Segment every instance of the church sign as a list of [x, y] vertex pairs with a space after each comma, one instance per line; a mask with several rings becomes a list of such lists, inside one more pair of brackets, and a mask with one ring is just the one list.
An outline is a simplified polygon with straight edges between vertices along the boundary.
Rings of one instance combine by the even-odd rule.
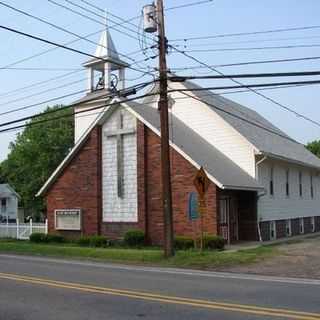
[[58, 230], [79, 231], [81, 230], [81, 209], [58, 209], [56, 210], [55, 211], [55, 229]]

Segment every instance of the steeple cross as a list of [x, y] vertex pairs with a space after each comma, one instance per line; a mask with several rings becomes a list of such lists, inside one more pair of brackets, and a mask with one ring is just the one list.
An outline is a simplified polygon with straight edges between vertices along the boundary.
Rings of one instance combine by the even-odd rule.
[[126, 135], [133, 134], [136, 132], [135, 128], [124, 128], [124, 116], [121, 110], [118, 114], [117, 126], [116, 130], [109, 131], [105, 131], [104, 134], [107, 138], [111, 138], [115, 137], [117, 142], [117, 193], [119, 198], [123, 198], [124, 194], [124, 162], [123, 141], [123, 137]]

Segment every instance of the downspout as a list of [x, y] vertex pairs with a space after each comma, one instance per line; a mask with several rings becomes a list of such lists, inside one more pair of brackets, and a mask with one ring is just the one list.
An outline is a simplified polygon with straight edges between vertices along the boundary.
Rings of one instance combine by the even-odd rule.
[[[260, 181], [259, 180], [259, 165], [263, 163], [267, 158], [267, 156], [264, 156], [263, 158], [256, 163], [256, 180]], [[258, 219], [258, 214], [257, 216], [257, 228], [258, 232], [259, 242], [262, 242], [262, 238], [261, 234], [260, 223]], [[266, 193], [266, 191], [264, 189], [263, 191], [257, 194], [257, 201], [258, 201], [260, 197], [264, 196]]]

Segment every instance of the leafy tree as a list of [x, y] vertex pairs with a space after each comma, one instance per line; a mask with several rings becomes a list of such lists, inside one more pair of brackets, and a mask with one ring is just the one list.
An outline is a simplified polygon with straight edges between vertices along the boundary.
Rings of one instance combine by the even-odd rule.
[[[10, 151], [8, 157], [0, 165], [0, 180], [4, 181], [12, 185], [22, 198], [20, 205], [25, 209], [26, 215], [30, 215], [37, 221], [46, 207], [43, 199], [34, 197], [44, 183], [68, 153], [73, 144], [73, 129], [74, 127], [72, 113], [72, 109], [65, 109], [52, 113], [48, 113], [48, 111], [56, 110], [62, 107], [60, 104], [46, 109], [41, 116], [31, 120], [22, 133], [17, 134], [15, 142], [12, 142], [9, 147]], [[35, 124], [43, 120], [51, 120], [40, 123]], [[58, 119], [53, 119], [61, 116], [65, 116]]]
[[306, 148], [320, 158], [320, 140], [315, 140], [315, 141], [308, 143], [306, 147], [308, 147]]

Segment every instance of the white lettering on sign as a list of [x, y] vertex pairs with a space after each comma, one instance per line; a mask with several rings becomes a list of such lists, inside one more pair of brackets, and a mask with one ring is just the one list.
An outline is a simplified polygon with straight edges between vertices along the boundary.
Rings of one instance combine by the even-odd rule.
[[77, 231], [81, 230], [81, 209], [59, 209], [55, 210], [55, 229], [58, 230], [67, 230], [71, 231], [73, 230]]

